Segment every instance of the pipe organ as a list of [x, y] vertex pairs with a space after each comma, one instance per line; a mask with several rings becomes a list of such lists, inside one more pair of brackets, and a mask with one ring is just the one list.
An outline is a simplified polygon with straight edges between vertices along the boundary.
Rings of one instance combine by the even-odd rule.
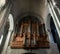
[[31, 19], [28, 20], [24, 22], [22, 21], [20, 26], [18, 34], [14, 34], [14, 37], [11, 43], [10, 42], [10, 47], [13, 48], [49, 48], [49, 41], [47, 39], [47, 35], [45, 29], [45, 24], [41, 24], [37, 21], [31, 21]]

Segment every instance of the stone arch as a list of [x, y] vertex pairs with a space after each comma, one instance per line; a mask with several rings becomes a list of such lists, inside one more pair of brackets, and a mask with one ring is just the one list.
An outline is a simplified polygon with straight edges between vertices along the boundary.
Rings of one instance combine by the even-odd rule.
[[44, 22], [44, 21], [42, 17], [43, 16], [41, 16], [38, 14], [30, 12], [26, 13], [22, 13], [21, 15], [18, 15], [17, 21], [19, 17], [20, 19], [24, 17], [30, 15], [28, 16], [33, 16], [36, 17], [40, 22], [41, 20], [42, 25]]
[[51, 14], [49, 13], [46, 19], [46, 23], [45, 21], [46, 26], [46, 30], [48, 35], [48, 40], [49, 38], [50, 43], [54, 43], [54, 41], [51, 30], [50, 25]]

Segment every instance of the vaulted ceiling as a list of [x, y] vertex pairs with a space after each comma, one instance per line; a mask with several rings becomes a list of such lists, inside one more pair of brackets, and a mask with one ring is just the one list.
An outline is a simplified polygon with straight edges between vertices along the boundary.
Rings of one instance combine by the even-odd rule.
[[28, 13], [36, 13], [36, 14], [41, 16], [42, 18], [46, 18], [48, 13], [47, 2], [46, 0], [12, 0], [12, 4], [13, 4], [11, 11], [12, 15], [13, 14], [15, 20], [17, 17], [18, 16], [25, 13], [25, 14]]

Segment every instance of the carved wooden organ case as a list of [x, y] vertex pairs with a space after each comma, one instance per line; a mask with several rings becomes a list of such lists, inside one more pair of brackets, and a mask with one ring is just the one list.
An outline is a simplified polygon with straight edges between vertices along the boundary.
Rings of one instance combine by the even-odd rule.
[[[38, 20], [31, 19], [29, 18], [30, 19], [26, 20], [25, 19], [21, 21], [21, 23], [18, 29], [19, 31], [18, 32], [14, 34], [13, 39], [14, 40], [10, 43], [10, 47], [13, 48], [49, 48], [49, 40], [47, 38], [47, 34], [45, 28], [45, 24], [44, 23], [42, 24], [38, 22]], [[18, 24], [17, 23], [17, 25], [18, 25]]]

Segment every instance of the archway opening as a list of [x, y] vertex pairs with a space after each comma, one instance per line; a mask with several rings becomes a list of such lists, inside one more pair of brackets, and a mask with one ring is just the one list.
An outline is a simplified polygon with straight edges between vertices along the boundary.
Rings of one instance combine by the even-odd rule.
[[10, 46], [12, 47], [10, 48], [49, 48], [49, 41], [47, 39], [47, 34], [45, 28], [45, 24], [43, 24], [45, 23], [41, 24], [41, 21], [37, 18], [33, 16], [26, 16], [22, 18], [19, 18], [17, 23], [16, 24], [15, 29], [15, 33], [12, 41]]
[[[36, 27], [36, 31], [35, 32], [37, 33], [37, 30], [39, 27], [40, 26], [41, 22], [39, 19], [33, 16], [25, 16], [25, 17], [18, 19], [18, 22], [16, 23], [16, 26], [17, 26], [16, 31], [18, 33], [22, 29], [20, 28], [22, 24], [27, 24], [27, 27], [26, 28], [28, 28], [29, 27], [30, 31], [29, 32], [32, 32], [32, 24], [36, 24], [35, 28]], [[25, 34], [27, 31], [25, 31]], [[19, 28], [21, 29], [19, 30]], [[24, 31], [22, 31], [24, 33]], [[38, 25], [38, 28], [37, 28]], [[25, 29], [28, 30], [28, 29]], [[39, 30], [38, 30], [39, 33]], [[30, 27], [29, 26], [30, 26]], [[24, 30], [24, 29], [23, 30]], [[34, 29], [35, 30], [35, 29]]]
[[56, 42], [56, 36], [55, 38], [56, 33], [55, 35], [56, 31], [57, 31], [54, 23], [52, 18], [51, 16], [50, 23], [51, 30], [54, 40], [55, 44]]
[[51, 16], [50, 22], [50, 26], [53, 37], [55, 44], [56, 42], [60, 51], [60, 49], [59, 38], [59, 36], [56, 28], [53, 20]]

